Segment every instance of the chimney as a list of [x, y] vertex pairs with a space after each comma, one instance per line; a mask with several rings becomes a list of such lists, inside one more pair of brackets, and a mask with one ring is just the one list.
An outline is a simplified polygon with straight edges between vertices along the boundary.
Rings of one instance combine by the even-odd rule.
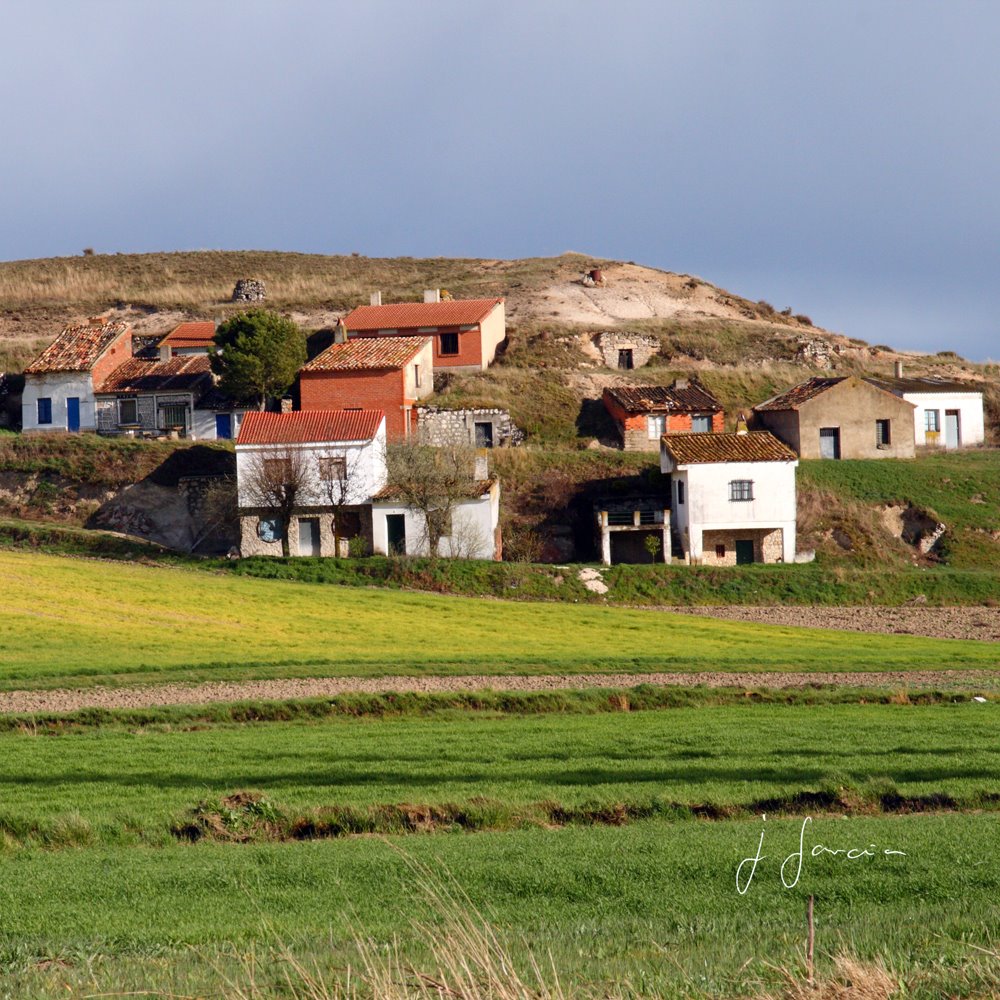
[[423, 299], [424, 303], [436, 303], [440, 302], [440, 289], [428, 289], [423, 291]]
[[894, 374], [897, 379], [901, 379], [903, 376], [903, 362], [900, 360], [896, 360], [894, 364]]
[[489, 458], [486, 449], [481, 449], [476, 452], [474, 470], [474, 477], [476, 481], [482, 481], [488, 479], [489, 475]]
[[685, 377], [674, 379], [672, 388], [677, 389], [687, 389], [689, 386], [689, 380]]
[[170, 360], [172, 355], [171, 347], [165, 343], [161, 343], [158, 349], [160, 362], [165, 362]]
[[333, 335], [333, 344], [342, 344], [347, 342], [347, 330], [341, 318], [337, 323]]
[[373, 291], [370, 296], [370, 306], [381, 306], [382, 304], [381, 291]]
[[743, 412], [741, 411], [737, 419], [736, 426], [736, 435], [746, 435], [748, 432], [748, 427], [746, 418]]

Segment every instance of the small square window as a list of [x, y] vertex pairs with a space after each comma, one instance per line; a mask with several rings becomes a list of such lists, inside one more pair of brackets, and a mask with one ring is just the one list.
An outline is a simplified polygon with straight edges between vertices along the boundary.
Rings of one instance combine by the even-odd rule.
[[710, 433], [712, 430], [712, 415], [693, 415], [691, 423], [692, 433]]
[[37, 401], [37, 424], [52, 424], [52, 402], [51, 398], [39, 398]]
[[347, 476], [347, 468], [346, 457], [340, 456], [324, 457], [319, 459], [319, 473], [321, 481], [326, 482], [331, 482], [335, 481], [342, 482], [346, 480]]
[[734, 480], [729, 482], [729, 499], [733, 502], [745, 502], [754, 500], [753, 491], [753, 481], [749, 480]]
[[293, 475], [292, 459], [288, 458], [264, 458], [263, 463], [264, 478], [269, 486], [284, 485], [291, 482]]
[[454, 356], [459, 354], [459, 336], [457, 332], [443, 333], [439, 335], [439, 356]]

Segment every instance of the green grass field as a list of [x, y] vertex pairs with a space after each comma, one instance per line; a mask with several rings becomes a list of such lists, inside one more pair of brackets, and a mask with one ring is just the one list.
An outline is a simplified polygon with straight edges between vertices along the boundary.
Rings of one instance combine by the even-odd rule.
[[137, 566], [0, 551], [0, 572], [5, 583], [0, 633], [4, 688], [112, 681], [366, 674], [588, 672], [628, 670], [898, 670], [924, 668], [995, 668], [1000, 657], [996, 644], [831, 632], [706, 621], [652, 612], [607, 607], [520, 603], [235, 578], [164, 567]]

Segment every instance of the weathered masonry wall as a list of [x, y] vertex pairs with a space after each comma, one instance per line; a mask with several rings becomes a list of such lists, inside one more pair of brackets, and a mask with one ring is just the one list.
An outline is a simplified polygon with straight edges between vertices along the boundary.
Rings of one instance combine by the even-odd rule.
[[492, 443], [494, 447], [519, 445], [525, 440], [525, 434], [513, 422], [508, 411], [496, 408], [470, 409], [447, 409], [430, 406], [417, 406], [416, 410], [418, 435], [420, 443], [439, 447], [458, 445], [482, 446], [476, 440], [476, 423], [489, 424], [492, 430]]
[[634, 369], [643, 366], [659, 351], [659, 342], [654, 338], [649, 336], [624, 332], [609, 331], [598, 334], [595, 340], [595, 345], [600, 352], [605, 366], [612, 368], [619, 369], [619, 350], [631, 350]]

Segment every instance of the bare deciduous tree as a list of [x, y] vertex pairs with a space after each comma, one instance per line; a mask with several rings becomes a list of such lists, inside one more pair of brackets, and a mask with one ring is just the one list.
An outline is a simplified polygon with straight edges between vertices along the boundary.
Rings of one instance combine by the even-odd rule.
[[323, 500], [333, 509], [332, 523], [336, 555], [340, 555], [345, 519], [349, 509], [367, 502], [369, 498], [366, 491], [360, 456], [341, 450], [329, 450], [318, 455], [318, 491]]
[[431, 447], [406, 441], [388, 445], [386, 451], [387, 487], [409, 509], [422, 515], [428, 553], [432, 558], [438, 556], [441, 538], [451, 534], [452, 515], [457, 502], [470, 496], [474, 480], [475, 452], [470, 446]]
[[287, 449], [276, 446], [266, 450], [252, 453], [240, 475], [240, 506], [267, 510], [279, 519], [282, 556], [290, 556], [289, 533], [292, 515], [297, 507], [314, 499], [316, 494], [316, 471], [314, 459], [302, 449]]

